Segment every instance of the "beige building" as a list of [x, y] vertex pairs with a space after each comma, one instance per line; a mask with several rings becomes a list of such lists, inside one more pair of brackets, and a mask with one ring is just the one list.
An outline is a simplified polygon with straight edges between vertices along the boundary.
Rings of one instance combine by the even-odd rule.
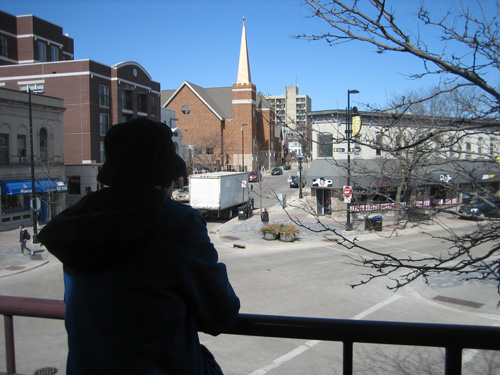
[[[65, 182], [63, 119], [65, 110], [63, 100], [38, 94], [31, 94], [31, 105], [29, 93], [0, 88], [0, 189], [1, 193], [0, 214], [0, 231], [13, 229], [21, 224], [30, 225], [33, 220], [33, 211], [31, 207], [32, 189], [31, 169], [32, 161], [34, 166], [35, 188], [35, 193], [37, 200], [38, 219], [43, 223], [48, 220], [54, 215], [66, 208], [67, 186]], [[33, 137], [33, 155], [31, 151], [31, 133]], [[32, 119], [30, 123], [30, 106]]]
[[275, 112], [277, 125], [282, 129], [282, 137], [285, 141], [285, 146], [289, 153], [297, 155], [303, 155], [306, 150], [310, 145], [303, 142], [297, 132], [305, 136], [304, 139], [310, 139], [310, 125], [306, 113], [312, 111], [311, 98], [307, 95], [303, 94], [299, 94], [299, 86], [285, 86], [285, 95], [271, 96], [266, 96], [266, 98]]

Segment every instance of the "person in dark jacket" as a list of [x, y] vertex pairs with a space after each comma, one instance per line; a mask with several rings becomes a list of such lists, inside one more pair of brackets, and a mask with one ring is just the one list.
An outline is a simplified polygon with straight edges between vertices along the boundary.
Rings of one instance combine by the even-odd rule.
[[269, 213], [267, 208], [265, 208], [263, 212], [261, 214], [261, 220], [264, 225], [268, 224], [269, 222]]
[[66, 313], [65, 322], [68, 338], [67, 375], [90, 374], [180, 374], [223, 374], [213, 355], [199, 341], [198, 332], [217, 335], [227, 330], [237, 318], [240, 303], [229, 281], [225, 264], [218, 262], [218, 253], [209, 239], [205, 222], [201, 215], [189, 206], [174, 201], [165, 193], [172, 190], [172, 181], [186, 174], [185, 162], [176, 154], [172, 139], [172, 132], [166, 125], [144, 119], [137, 119], [112, 126], [105, 137], [105, 152], [106, 160], [96, 178], [107, 187], [87, 195], [76, 204], [59, 214], [40, 231], [39, 238], [42, 244], [63, 263], [64, 271]]
[[31, 236], [23, 223], [19, 225], [20, 233], [20, 237], [19, 241], [21, 245], [21, 255], [24, 256], [24, 250], [25, 250], [30, 254], [33, 256], [34, 254], [33, 250], [29, 249], [27, 246], [27, 242], [31, 237]]

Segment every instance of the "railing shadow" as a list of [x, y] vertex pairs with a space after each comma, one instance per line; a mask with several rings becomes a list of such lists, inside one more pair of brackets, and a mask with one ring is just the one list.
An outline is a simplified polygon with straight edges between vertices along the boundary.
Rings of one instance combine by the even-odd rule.
[[[343, 375], [351, 375], [353, 370], [353, 343], [402, 345], [406, 346], [440, 347], [445, 349], [444, 370], [445, 375], [460, 375], [462, 371], [462, 349], [500, 350], [500, 327], [475, 326], [469, 325], [439, 324], [333, 319], [245, 314], [240, 314], [236, 322], [225, 334], [251, 336], [343, 342]], [[16, 368], [13, 317], [20, 316], [64, 320], [65, 306], [64, 301], [20, 297], [0, 296], [0, 314], [4, 315], [7, 372], [0, 372], [0, 374], [16, 375]]]

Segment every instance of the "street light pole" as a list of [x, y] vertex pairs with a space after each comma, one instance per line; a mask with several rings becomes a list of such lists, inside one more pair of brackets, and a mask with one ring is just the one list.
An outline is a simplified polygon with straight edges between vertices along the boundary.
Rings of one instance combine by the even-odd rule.
[[242, 136], [242, 172], [244, 172], [244, 165], [245, 167], [244, 158], [244, 126], [247, 126], [247, 124], [242, 124], [241, 128]]
[[38, 210], [36, 198], [35, 183], [35, 173], [34, 152], [34, 148], [32, 114], [32, 103], [31, 98], [32, 90], [28, 86], [29, 110], [29, 120], [30, 142], [30, 148], [31, 170], [31, 203], [32, 209], [33, 231], [33, 242], [38, 244], [37, 236], [38, 232], [37, 223], [37, 212]]
[[[347, 99], [348, 99], [347, 106], [346, 126], [347, 144], [347, 186], [350, 186], [350, 179], [351, 175], [350, 164], [350, 146], [352, 134], [352, 123], [350, 103], [350, 94], [357, 94], [360, 92], [357, 90], [348, 90], [348, 94]], [[346, 231], [352, 231], [351, 216], [350, 208], [351, 204], [350, 201], [352, 198], [352, 194], [347, 203], [347, 217], [346, 228], [345, 226]]]
[[299, 199], [301, 199], [303, 198], [302, 189], [302, 165], [303, 157], [301, 154], [298, 158], [299, 166]]

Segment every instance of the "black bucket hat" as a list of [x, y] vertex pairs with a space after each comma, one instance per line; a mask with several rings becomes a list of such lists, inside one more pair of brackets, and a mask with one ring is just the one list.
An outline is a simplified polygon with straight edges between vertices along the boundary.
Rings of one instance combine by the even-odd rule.
[[186, 165], [183, 159], [176, 153], [172, 138], [173, 133], [167, 125], [144, 118], [138, 118], [112, 126], [105, 136], [104, 145], [106, 159], [97, 176], [97, 180], [107, 186], [123, 185], [125, 184], [157, 186], [184, 176], [186, 172]]

